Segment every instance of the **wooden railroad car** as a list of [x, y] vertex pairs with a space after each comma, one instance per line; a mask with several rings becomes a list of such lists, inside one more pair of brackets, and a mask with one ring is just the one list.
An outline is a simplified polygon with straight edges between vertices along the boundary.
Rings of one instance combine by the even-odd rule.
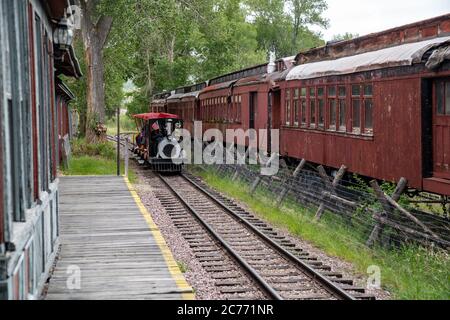
[[343, 42], [339, 42], [298, 54], [296, 58], [296, 66], [289, 71], [285, 81], [281, 82], [281, 154], [288, 157], [303, 159], [337, 169], [344, 164], [351, 172], [374, 178], [390, 181], [398, 181], [402, 176], [407, 179], [410, 187], [450, 196], [450, 60], [450, 14], [432, 19]]
[[172, 94], [169, 92], [165, 92], [154, 95], [152, 98], [152, 101], [150, 105], [150, 109], [149, 112], [156, 113], [162, 113], [167, 112], [167, 98]]

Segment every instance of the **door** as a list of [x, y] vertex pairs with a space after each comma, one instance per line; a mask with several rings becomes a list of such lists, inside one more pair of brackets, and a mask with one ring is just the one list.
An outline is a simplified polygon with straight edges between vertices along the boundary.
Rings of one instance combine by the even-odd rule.
[[450, 78], [442, 79], [435, 81], [434, 91], [433, 118], [433, 176], [439, 178], [450, 179]]
[[250, 94], [249, 113], [249, 128], [251, 129], [255, 129], [255, 121], [256, 115], [255, 115], [257, 107], [257, 92], [251, 92]]
[[280, 115], [281, 109], [280, 111], [281, 101], [281, 92], [282, 91], [278, 90], [272, 93], [273, 98], [272, 100], [271, 117], [271, 129], [280, 129]]

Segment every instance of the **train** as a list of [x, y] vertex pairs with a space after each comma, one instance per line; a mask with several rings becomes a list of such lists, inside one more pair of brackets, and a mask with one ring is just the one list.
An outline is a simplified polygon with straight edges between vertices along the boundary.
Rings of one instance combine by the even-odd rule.
[[450, 196], [450, 14], [343, 41], [330, 42], [323, 46], [300, 52], [296, 56], [279, 59], [272, 59], [267, 63], [223, 75], [196, 85], [190, 85], [157, 95], [150, 105], [150, 112], [166, 111], [183, 117], [185, 127], [191, 129], [195, 121], [202, 121], [204, 131], [214, 127], [224, 132], [228, 129], [270, 129], [279, 129], [280, 145], [280, 155], [289, 161], [305, 160], [314, 164], [320, 164], [332, 171], [344, 165], [348, 168], [348, 173], [375, 179], [394, 182], [406, 177], [410, 189], [442, 195], [446, 197]]

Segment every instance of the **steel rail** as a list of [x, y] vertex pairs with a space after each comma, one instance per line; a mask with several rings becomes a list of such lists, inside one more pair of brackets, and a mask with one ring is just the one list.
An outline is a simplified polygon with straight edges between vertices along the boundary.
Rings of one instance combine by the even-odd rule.
[[265, 280], [259, 275], [257, 271], [246, 262], [234, 249], [230, 247], [224, 239], [216, 232], [213, 229], [198, 213], [195, 208], [188, 204], [178, 191], [176, 191], [164, 177], [160, 174], [157, 175], [164, 183], [175, 195], [183, 204], [194, 216], [203, 226], [221, 245], [246, 271], [257, 283], [265, 292], [268, 296], [275, 300], [284, 300], [275, 289]]
[[321, 284], [323, 288], [334, 296], [338, 297], [344, 300], [356, 300], [354, 297], [328, 279], [285, 249], [262, 232], [249, 222], [241, 217], [238, 213], [231, 209], [207, 190], [181, 172], [181, 175], [185, 180], [189, 182], [205, 195], [216, 203], [233, 217], [247, 227], [266, 243], [283, 256], [298, 266], [312, 278]]

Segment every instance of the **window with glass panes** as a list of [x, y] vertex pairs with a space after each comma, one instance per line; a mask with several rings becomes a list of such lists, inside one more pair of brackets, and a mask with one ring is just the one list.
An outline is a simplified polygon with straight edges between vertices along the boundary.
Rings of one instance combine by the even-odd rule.
[[331, 130], [336, 130], [337, 126], [337, 104], [338, 106], [336, 91], [336, 86], [330, 86], [327, 88], [328, 106], [328, 129]]
[[353, 84], [352, 87], [352, 117], [351, 121], [352, 125], [352, 132], [356, 134], [364, 133], [365, 134], [373, 134], [373, 88], [372, 84]]
[[302, 126], [306, 126], [307, 124], [307, 89], [305, 88], [301, 88], [300, 91], [301, 99], [300, 97], [301, 109], [301, 124]]
[[[364, 132], [367, 134], [373, 134], [373, 85], [371, 84], [365, 84], [364, 87]], [[450, 113], [450, 107], [449, 109], [449, 115]]]
[[299, 125], [299, 90], [297, 87], [294, 91], [293, 103], [294, 121], [294, 125], [297, 126]]
[[362, 100], [361, 93], [361, 85], [357, 84], [356, 85], [352, 85], [352, 116], [351, 120], [352, 126], [352, 132], [355, 133], [360, 133], [361, 131], [361, 104]]
[[338, 89], [338, 105], [339, 113], [338, 111], [339, 125], [339, 130], [342, 131], [346, 131], [346, 87], [344, 86], [339, 86]]
[[311, 87], [310, 89], [309, 87], [309, 94], [310, 110], [309, 115], [310, 113], [310, 126], [311, 128], [315, 128], [316, 126], [316, 119], [317, 121], [316, 112], [316, 89], [315, 87]]
[[436, 115], [439, 116], [450, 116], [450, 81], [446, 80], [439, 80], [441, 81], [436, 81]]
[[285, 124], [289, 126], [291, 123], [291, 89], [286, 89], [285, 104]]
[[318, 111], [318, 127], [322, 129], [324, 128], [325, 122], [325, 104], [324, 100], [325, 96], [325, 92], [324, 87], [318, 87], [317, 90]]

